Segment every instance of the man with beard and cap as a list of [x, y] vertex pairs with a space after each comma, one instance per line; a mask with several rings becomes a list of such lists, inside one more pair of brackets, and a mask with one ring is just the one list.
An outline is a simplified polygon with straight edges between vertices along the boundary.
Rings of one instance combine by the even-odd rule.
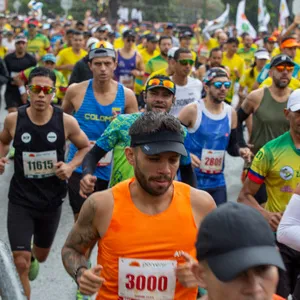
[[[274, 294], [278, 281], [278, 270], [285, 270], [284, 264], [276, 247], [274, 236], [268, 224], [260, 214], [252, 208], [233, 202], [229, 202], [214, 210], [205, 217], [201, 224], [196, 243], [197, 255], [198, 263], [185, 253], [180, 253], [187, 261], [184, 267], [186, 272], [182, 271], [179, 279], [182, 277], [189, 279], [188, 286], [192, 286], [199, 285], [207, 290], [207, 295], [201, 298], [202, 300], [284, 300], [284, 298]], [[189, 276], [192, 270], [194, 276]]]
[[188, 128], [189, 134], [185, 143], [187, 149], [191, 152], [192, 162], [197, 178], [197, 187], [206, 191], [213, 197], [217, 205], [219, 205], [227, 201], [226, 189], [226, 185], [223, 171], [224, 167], [225, 151], [234, 156], [241, 156], [250, 162], [251, 156], [251, 151], [247, 148], [239, 148], [237, 140], [237, 115], [235, 110], [229, 104], [223, 103], [231, 85], [228, 73], [223, 68], [211, 68], [207, 73], [204, 80], [206, 93], [206, 97], [203, 100], [191, 103], [182, 109], [178, 117], [182, 124]]
[[[111, 123], [104, 132], [98, 139], [95, 145], [84, 159], [83, 166], [83, 177], [80, 184], [80, 192], [82, 196], [93, 192], [95, 185], [95, 178], [93, 175], [97, 162], [109, 152], [113, 150], [112, 172], [110, 179], [110, 186], [113, 186], [120, 182], [132, 177], [134, 175], [134, 171], [132, 167], [126, 159], [125, 153], [125, 148], [130, 145], [130, 137], [128, 133], [130, 127], [143, 113], [137, 113], [120, 115], [114, 120]], [[157, 75], [148, 80], [145, 91], [145, 95], [146, 111], [152, 111], [157, 113], [162, 112], [169, 112], [175, 100], [176, 87], [173, 81], [168, 77], [160, 75]], [[182, 181], [196, 187], [194, 174], [191, 165], [190, 157], [181, 157], [180, 167], [181, 177]]]
[[[147, 112], [135, 121], [130, 128], [129, 133], [131, 140], [130, 146], [125, 149], [126, 158], [133, 167], [135, 177], [124, 181], [105, 191], [91, 195], [86, 201], [80, 213], [79, 218], [68, 237], [62, 251], [62, 259], [67, 272], [76, 280], [82, 293], [89, 295], [99, 292], [96, 299], [102, 300], [115, 299], [148, 299], [155, 294], [155, 299], [178, 299], [192, 300], [196, 299], [197, 288], [186, 288], [177, 280], [175, 270], [182, 261], [176, 254], [179, 250], [183, 250], [195, 258], [195, 244], [197, 229], [202, 220], [215, 206], [214, 202], [210, 195], [206, 193], [174, 180], [179, 166], [180, 156], [187, 155], [184, 145], [184, 133], [181, 124], [174, 116], [165, 113]], [[98, 242], [98, 265], [88, 271], [85, 251]]]
[[[289, 123], [284, 114], [284, 110], [286, 107], [288, 98], [292, 91], [288, 86], [291, 79], [295, 64], [289, 56], [281, 54], [273, 58], [270, 64], [270, 76], [272, 79], [272, 86], [258, 89], [249, 93], [238, 111], [239, 133], [239, 140], [243, 139], [242, 134], [242, 124], [249, 116], [253, 116], [252, 133], [248, 142], [252, 145], [252, 152], [255, 155], [261, 147], [271, 140], [286, 132], [289, 128]], [[260, 204], [266, 202], [267, 197], [264, 183], [255, 197]], [[250, 165], [245, 165], [244, 176], [245, 176]]]

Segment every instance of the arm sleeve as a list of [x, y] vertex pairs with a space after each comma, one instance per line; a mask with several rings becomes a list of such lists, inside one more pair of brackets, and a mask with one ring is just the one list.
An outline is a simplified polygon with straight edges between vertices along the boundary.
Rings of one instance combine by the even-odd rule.
[[89, 174], [93, 175], [96, 169], [97, 163], [107, 152], [101, 148], [96, 145], [85, 155], [82, 166], [83, 174], [83, 176]]
[[231, 129], [230, 137], [227, 149], [227, 152], [232, 156], [239, 156], [239, 147], [237, 137], [237, 128], [233, 128], [235, 129]]
[[187, 165], [180, 165], [180, 171], [182, 183], [183, 182], [195, 188], [197, 188], [197, 181], [195, 173], [192, 167], [191, 163]]
[[270, 151], [269, 151], [264, 147], [257, 152], [257, 153], [254, 158], [250, 169], [248, 173], [248, 178], [252, 181], [258, 184], [262, 184], [264, 182], [265, 178], [267, 175], [272, 164], [272, 155]]
[[277, 238], [278, 242], [282, 243], [295, 250], [300, 252], [300, 199], [300, 195], [294, 194], [289, 202], [279, 225], [277, 233]]
[[244, 139], [243, 130], [243, 123], [249, 116], [249, 114], [245, 113], [245, 112], [242, 108], [239, 108], [239, 110], [237, 112], [238, 123], [237, 128], [237, 137], [238, 145], [241, 147], [245, 147], [246, 145], [246, 143]]

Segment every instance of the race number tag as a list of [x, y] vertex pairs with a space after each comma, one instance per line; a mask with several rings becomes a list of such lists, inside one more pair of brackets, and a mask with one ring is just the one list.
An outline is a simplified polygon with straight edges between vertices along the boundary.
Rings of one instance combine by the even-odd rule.
[[121, 75], [119, 79], [119, 82], [124, 85], [124, 86], [128, 88], [133, 89], [134, 85], [134, 77], [131, 75]]
[[31, 178], [38, 179], [50, 177], [55, 175], [55, 165], [57, 162], [57, 152], [58, 151], [54, 150], [53, 151], [37, 152], [24, 152], [22, 153], [23, 157], [23, 161], [24, 175], [27, 178]]
[[119, 278], [118, 282], [119, 292], [118, 290], [119, 300], [151, 299], [152, 300], [169, 300], [174, 299], [176, 284], [175, 268], [177, 267], [177, 261], [167, 260], [151, 260], [135, 259], [119, 258]]
[[[112, 160], [113, 151], [109, 151], [105, 156], [98, 161], [97, 166], [98, 167], [104, 167], [110, 165], [110, 164]], [[96, 141], [90, 141], [90, 150], [96, 143]]]
[[224, 150], [213, 150], [203, 149], [202, 152], [200, 168], [201, 172], [211, 174], [217, 174], [222, 172], [224, 158], [225, 152]]

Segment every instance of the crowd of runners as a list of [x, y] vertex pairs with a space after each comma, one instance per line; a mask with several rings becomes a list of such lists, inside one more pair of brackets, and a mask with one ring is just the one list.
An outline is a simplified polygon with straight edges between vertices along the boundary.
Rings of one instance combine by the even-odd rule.
[[[94, 294], [98, 300], [150, 299], [155, 300], [194, 300], [198, 298], [212, 300], [245, 300], [300, 299], [300, 162], [300, 43], [300, 16], [296, 16], [290, 26], [283, 31], [261, 29], [256, 40], [247, 33], [238, 35], [235, 27], [229, 26], [209, 34], [201, 29], [201, 19], [196, 25], [177, 28], [176, 24], [165, 23], [160, 26], [122, 22], [112, 25], [104, 18], [96, 21], [87, 10], [84, 20], [54, 19], [0, 15], [0, 83], [5, 87], [4, 100], [7, 111], [0, 137], [0, 174], [4, 173], [10, 159], [15, 163], [8, 194], [7, 229], [12, 256], [26, 296], [30, 300], [30, 282], [38, 277], [39, 265], [47, 260], [61, 218], [63, 198], [68, 197], [74, 216], [74, 224], [61, 252], [63, 265], [78, 287], [76, 299], [89, 300]], [[224, 171], [225, 153], [245, 159], [241, 179], [243, 186], [237, 199], [228, 199]], [[98, 252], [96, 262], [89, 258], [95, 245]], [[233, 98], [238, 99], [233, 106]]]

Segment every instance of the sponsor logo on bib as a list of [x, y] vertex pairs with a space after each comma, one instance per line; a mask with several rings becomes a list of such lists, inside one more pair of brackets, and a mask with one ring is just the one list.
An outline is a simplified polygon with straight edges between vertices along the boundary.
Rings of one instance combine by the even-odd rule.
[[54, 143], [57, 139], [57, 134], [54, 132], [49, 132], [47, 136], [47, 140], [52, 143]]
[[287, 181], [288, 180], [292, 179], [294, 174], [294, 170], [289, 166], [284, 166], [286, 167], [281, 168], [280, 172], [280, 176], [282, 179]]
[[29, 143], [31, 140], [31, 135], [28, 133], [26, 132], [22, 134], [21, 139], [23, 143]]

